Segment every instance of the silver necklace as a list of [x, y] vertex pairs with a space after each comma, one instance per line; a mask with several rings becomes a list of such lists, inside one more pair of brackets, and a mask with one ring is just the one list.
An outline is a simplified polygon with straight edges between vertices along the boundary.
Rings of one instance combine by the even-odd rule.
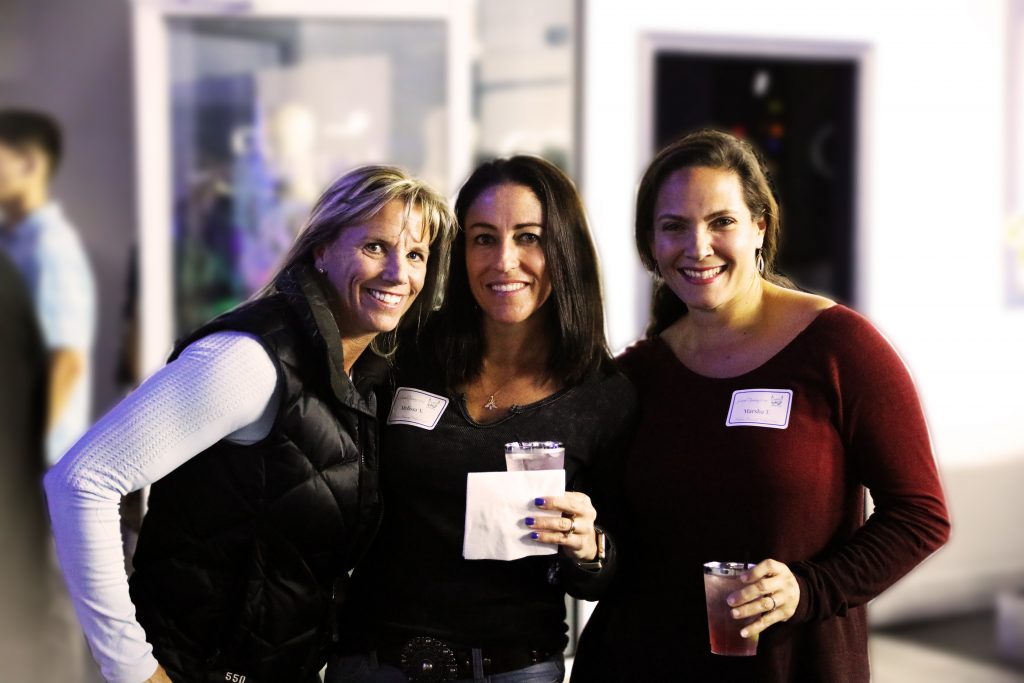
[[512, 375], [496, 389], [489, 394], [488, 400], [484, 403], [483, 408], [489, 411], [492, 411], [498, 408], [498, 406], [495, 400], [495, 396], [513, 380], [516, 375]]

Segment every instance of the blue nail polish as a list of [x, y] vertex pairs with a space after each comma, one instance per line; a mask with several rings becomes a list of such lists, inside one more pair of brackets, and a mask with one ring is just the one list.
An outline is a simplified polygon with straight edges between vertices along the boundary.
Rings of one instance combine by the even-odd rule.
[[533, 540], [538, 540], [540, 535], [536, 532], [531, 532], [529, 537]]
[[534, 502], [536, 506], [543, 506], [546, 499], [542, 498], [535, 498]]
[[535, 523], [535, 519], [531, 517], [527, 517], [526, 519], [525, 517], [525, 524], [528, 526], [533, 526]]

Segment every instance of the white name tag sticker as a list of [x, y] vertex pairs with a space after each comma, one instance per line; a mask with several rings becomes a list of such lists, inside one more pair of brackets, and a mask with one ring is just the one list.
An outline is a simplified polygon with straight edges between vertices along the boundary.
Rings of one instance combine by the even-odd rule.
[[792, 390], [780, 389], [750, 389], [733, 391], [732, 398], [725, 426], [746, 426], [784, 429], [788, 427], [793, 395]]
[[429, 430], [434, 429], [449, 402], [448, 398], [417, 389], [405, 387], [400, 387], [396, 393], [387, 422], [389, 424], [405, 424]]

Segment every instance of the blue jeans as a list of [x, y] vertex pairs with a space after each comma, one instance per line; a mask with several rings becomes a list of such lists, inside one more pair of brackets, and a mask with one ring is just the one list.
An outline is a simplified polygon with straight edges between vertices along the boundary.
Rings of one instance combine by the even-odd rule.
[[[332, 657], [328, 664], [324, 683], [408, 683], [407, 677], [398, 668], [385, 664], [378, 664], [374, 652], [370, 656], [354, 655]], [[560, 683], [564, 680], [565, 668], [563, 656], [559, 655], [557, 657], [517, 670], [486, 676], [482, 675], [471, 679], [460, 679], [453, 683]], [[473, 655], [475, 660], [480, 659], [480, 651], [474, 648]], [[478, 671], [483, 669], [476, 661]]]

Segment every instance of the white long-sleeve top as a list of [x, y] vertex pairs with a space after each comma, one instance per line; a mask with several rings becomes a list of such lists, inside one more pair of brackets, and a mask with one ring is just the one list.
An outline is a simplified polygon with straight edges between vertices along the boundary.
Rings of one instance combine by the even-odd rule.
[[253, 444], [268, 435], [278, 408], [277, 374], [274, 362], [255, 336], [230, 331], [211, 334], [189, 345], [178, 358], [154, 374], [98, 422], [44, 478], [58, 555], [80, 623], [104, 677], [112, 683], [141, 683], [154, 673], [158, 665], [131, 603], [123, 561], [118, 509], [121, 496], [153, 483], [221, 439]]

